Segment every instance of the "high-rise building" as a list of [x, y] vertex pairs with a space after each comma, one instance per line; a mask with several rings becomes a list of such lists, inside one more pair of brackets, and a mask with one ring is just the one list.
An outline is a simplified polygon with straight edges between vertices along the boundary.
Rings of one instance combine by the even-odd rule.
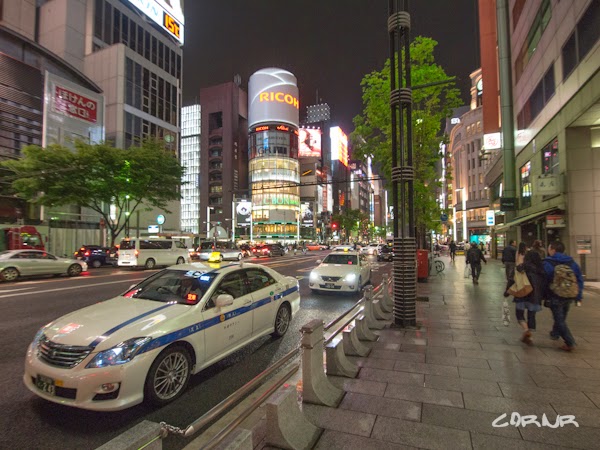
[[200, 158], [201, 148], [200, 144], [201, 136], [201, 108], [199, 104], [183, 107], [181, 113], [181, 164], [185, 169], [185, 173], [182, 180], [181, 195], [181, 231], [190, 233], [199, 234], [202, 227], [200, 225], [200, 201], [201, 193]]
[[235, 231], [234, 202], [242, 198], [248, 198], [248, 155], [247, 148], [248, 110], [248, 95], [240, 86], [238, 82], [228, 82], [200, 90], [200, 102], [202, 114], [202, 125], [200, 163], [200, 220], [203, 225], [200, 230], [201, 235], [206, 230], [208, 238], [230, 239]]
[[297, 81], [294, 75], [282, 69], [268, 68], [255, 72], [249, 79], [249, 178], [252, 195], [252, 236], [253, 240], [292, 242], [300, 239], [300, 164], [298, 159], [299, 135], [299, 106]]
[[[594, 181], [600, 173], [597, 163], [600, 152], [600, 43], [600, 4], [597, 0], [540, 0], [534, 1], [510, 0], [508, 4], [512, 83], [512, 96], [513, 110], [516, 193], [514, 218], [496, 227], [498, 246], [502, 248], [507, 232], [530, 245], [534, 239], [540, 239], [545, 244], [555, 240], [563, 241], [571, 255], [581, 255], [589, 279], [600, 277], [600, 255], [591, 249], [600, 238], [600, 207], [590, 200], [598, 195], [599, 187]], [[494, 156], [487, 177], [490, 184], [492, 207], [502, 209], [504, 170], [502, 152]], [[484, 68], [484, 86], [488, 85]]]

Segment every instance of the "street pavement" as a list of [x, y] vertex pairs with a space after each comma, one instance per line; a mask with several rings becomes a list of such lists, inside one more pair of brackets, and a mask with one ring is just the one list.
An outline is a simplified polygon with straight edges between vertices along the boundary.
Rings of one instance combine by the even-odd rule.
[[[551, 312], [546, 308], [538, 314], [537, 332], [533, 336], [533, 347], [519, 342], [522, 332], [515, 318], [512, 298], [508, 298], [511, 321], [506, 327], [502, 320], [505, 280], [502, 264], [491, 260], [484, 266], [478, 286], [463, 277], [465, 265], [463, 256], [454, 263], [443, 257], [445, 271], [418, 285], [419, 296], [429, 296], [429, 301], [418, 301], [418, 326], [414, 329], [385, 328], [367, 358], [349, 358], [361, 367], [357, 379], [328, 377], [332, 383], [347, 391], [338, 409], [304, 404], [302, 408], [307, 419], [325, 430], [316, 445], [317, 449], [389, 449], [412, 448], [441, 449], [521, 449], [600, 448], [600, 309], [598, 290], [586, 290], [582, 307], [572, 307], [567, 321], [577, 342], [576, 350], [570, 354], [560, 350], [561, 341], [550, 340], [548, 333], [552, 325]], [[575, 416], [561, 427], [553, 428], [557, 416]], [[523, 425], [522, 416], [534, 416], [539, 424], [531, 423]]]

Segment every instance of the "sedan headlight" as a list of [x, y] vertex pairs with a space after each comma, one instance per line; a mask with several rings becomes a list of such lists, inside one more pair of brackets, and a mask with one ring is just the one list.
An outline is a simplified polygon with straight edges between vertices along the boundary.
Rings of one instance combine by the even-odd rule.
[[349, 283], [352, 283], [356, 281], [356, 274], [354, 273], [350, 273], [345, 276], [344, 280]]
[[319, 275], [315, 272], [311, 272], [309, 278], [309, 280], [314, 282], [319, 280]]
[[91, 362], [85, 368], [100, 368], [127, 363], [133, 359], [139, 352], [151, 339], [150, 337], [137, 337], [125, 341], [110, 349], [99, 352]]
[[35, 336], [34, 337], [32, 344], [33, 347], [36, 347], [43, 335], [47, 327], [47, 325], [39, 329]]

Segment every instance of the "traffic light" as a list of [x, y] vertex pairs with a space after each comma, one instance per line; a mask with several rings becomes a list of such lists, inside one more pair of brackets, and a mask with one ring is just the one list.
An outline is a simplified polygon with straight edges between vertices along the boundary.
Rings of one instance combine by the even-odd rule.
[[332, 229], [335, 230], [338, 228], [338, 224], [337, 223], [333, 223], [332, 225]]

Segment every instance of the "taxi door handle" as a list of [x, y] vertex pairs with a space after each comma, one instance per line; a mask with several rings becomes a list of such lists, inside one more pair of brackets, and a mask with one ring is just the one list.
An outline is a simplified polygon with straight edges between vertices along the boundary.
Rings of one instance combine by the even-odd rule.
[[252, 300], [248, 300], [244, 302], [243, 305], [247, 305], [252, 303]]

